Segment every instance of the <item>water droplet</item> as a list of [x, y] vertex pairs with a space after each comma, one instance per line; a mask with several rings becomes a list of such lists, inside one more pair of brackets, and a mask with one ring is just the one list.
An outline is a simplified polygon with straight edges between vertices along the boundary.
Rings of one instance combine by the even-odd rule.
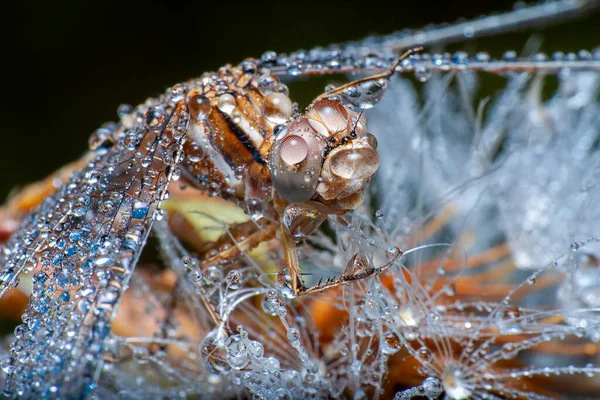
[[210, 267], [206, 269], [205, 277], [206, 279], [206, 284], [209, 285], [220, 286], [223, 282], [223, 272], [218, 267], [214, 266], [210, 266]]
[[152, 163], [153, 159], [151, 156], [146, 156], [141, 159], [141, 165], [145, 168], [149, 167]]
[[229, 339], [226, 345], [227, 362], [228, 362], [232, 369], [241, 369], [245, 367], [250, 361], [247, 350], [246, 341], [241, 335], [232, 335]]
[[295, 76], [301, 73], [302, 72], [302, 68], [300, 63], [295, 61], [291, 63], [290, 64], [286, 70], [289, 75]]
[[427, 377], [423, 382], [422, 387], [424, 392], [423, 394], [431, 400], [436, 399], [440, 396], [443, 390], [442, 384], [440, 380], [434, 377]]
[[146, 202], [137, 201], [134, 205], [133, 209], [131, 213], [131, 217], [137, 219], [144, 219], [147, 214], [149, 210], [149, 206]]
[[466, 26], [463, 30], [463, 36], [466, 38], [472, 38], [475, 34], [475, 29], [471, 26]]
[[198, 94], [190, 97], [188, 104], [190, 116], [197, 121], [206, 119], [210, 113], [212, 107], [209, 99], [205, 96]]
[[425, 82], [429, 80], [432, 76], [432, 71], [424, 66], [420, 65], [416, 65], [414, 72], [416, 79], [420, 81], [421, 82]]
[[300, 333], [298, 329], [294, 328], [290, 328], [287, 333], [287, 337], [290, 342], [296, 342], [300, 340]]
[[133, 108], [131, 105], [127, 104], [121, 104], [117, 109], [117, 115], [121, 118], [122, 118], [131, 113], [132, 113], [133, 109]]
[[12, 372], [13, 368], [12, 363], [10, 357], [8, 357], [1, 361], [0, 367], [5, 374], [9, 374]]
[[110, 129], [100, 128], [93, 133], [89, 138], [88, 143], [90, 150], [95, 151], [104, 150], [114, 144], [114, 140], [112, 136], [113, 133]]
[[580, 244], [577, 242], [573, 242], [572, 244], [571, 242], [570, 248], [572, 251], [576, 251], [580, 248]]
[[252, 220], [256, 221], [263, 217], [264, 210], [263, 205], [263, 204], [260, 199], [256, 198], [251, 198], [246, 200], [247, 210], [248, 214], [251, 218]]
[[229, 115], [233, 111], [236, 106], [236, 101], [233, 95], [227, 93], [220, 96], [219, 96], [217, 105], [220, 110]]
[[251, 356], [257, 358], [262, 358], [264, 355], [264, 348], [262, 344], [256, 341], [249, 341], [248, 346], [248, 351]]
[[78, 197], [69, 204], [71, 214], [72, 214], [77, 217], [81, 217], [86, 214], [89, 209], [90, 203], [90, 199], [87, 197]]
[[503, 54], [502, 59], [506, 61], [513, 61], [517, 59], [517, 55], [515, 51], [509, 50], [511, 51], [507, 51]]
[[244, 177], [244, 173], [246, 170], [246, 166], [244, 166], [242, 165], [235, 168], [234, 174], [237, 179], [241, 179]]
[[200, 346], [200, 353], [201, 361], [205, 368], [211, 372], [219, 374], [224, 373], [231, 369], [230, 365], [227, 361], [227, 354], [223, 343], [223, 339], [215, 329], [206, 335]]
[[515, 357], [518, 353], [518, 347], [513, 343], [508, 342], [504, 344], [501, 349], [500, 352], [503, 358], [507, 359], [511, 359]]
[[280, 366], [280, 361], [273, 357], [267, 357], [264, 361], [264, 367], [267, 373], [274, 374], [278, 372], [279, 372]]
[[384, 94], [388, 83], [387, 79], [381, 79], [377, 80], [364, 82], [358, 85], [349, 87], [342, 92], [342, 97], [351, 104], [357, 107], [367, 109], [371, 108], [380, 101]]
[[177, 164], [178, 164], [184, 161], [185, 157], [185, 155], [184, 151], [180, 149], [181, 150], [176, 150], [173, 154], [173, 162]]
[[136, 148], [139, 144], [139, 136], [137, 132], [133, 131], [128, 131], [123, 139], [123, 144], [127, 149], [132, 151], [136, 149]]
[[171, 100], [176, 102], [182, 100], [186, 92], [186, 87], [182, 84], [177, 84], [170, 88], [169, 95], [171, 96]]
[[426, 347], [422, 347], [418, 349], [417, 354], [417, 355], [419, 359], [422, 363], [427, 363], [431, 362], [433, 354], [432, 354], [431, 350]]
[[27, 273], [31, 272], [35, 269], [37, 265], [37, 261], [34, 257], [30, 257], [24, 262], [23, 267], [25, 272]]
[[188, 275], [191, 281], [197, 284], [201, 282], [203, 276], [200, 270], [194, 269], [196, 270], [192, 270]]
[[442, 315], [435, 311], [431, 311], [426, 314], [426, 319], [429, 323], [436, 324], [440, 321], [442, 320]]
[[164, 217], [164, 210], [160, 209], [156, 209], [153, 215], [154, 220], [159, 221], [161, 221]]
[[181, 169], [177, 167], [168, 167], [171, 169], [169, 169], [167, 178], [171, 181], [176, 181], [180, 179], [181, 175]]
[[274, 63], [277, 59], [277, 53], [273, 51], [266, 51], [261, 57], [261, 62], [266, 63]]
[[243, 284], [244, 282], [244, 278], [242, 273], [238, 270], [233, 270], [228, 272], [225, 279], [226, 279], [226, 283], [228, 288], [232, 290], [236, 290], [240, 288]]
[[375, 213], [375, 218], [379, 220], [383, 219], [384, 215], [384, 212], [381, 210], [377, 210]]
[[157, 107], [153, 107], [147, 112], [145, 116], [145, 121], [147, 126], [149, 130], [154, 131], [161, 131], [165, 126], [167, 122], [167, 116], [164, 110]]
[[402, 253], [402, 252], [399, 248], [395, 246], [392, 246], [387, 249], [386, 254], [386, 259], [388, 262], [392, 262], [398, 258]]
[[257, 72], [257, 65], [255, 61], [251, 59], [250, 59], [243, 61], [240, 65], [244, 74], [253, 75]]
[[275, 124], [284, 124], [292, 115], [293, 110], [292, 107], [292, 103], [288, 96], [282, 93], [275, 92], [266, 96], [263, 102], [262, 107], [263, 114], [267, 120]]

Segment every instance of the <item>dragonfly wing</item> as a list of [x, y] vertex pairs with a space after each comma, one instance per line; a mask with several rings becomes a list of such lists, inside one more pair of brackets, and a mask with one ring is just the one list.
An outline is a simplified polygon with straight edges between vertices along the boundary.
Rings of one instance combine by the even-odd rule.
[[182, 156], [181, 150], [188, 123], [185, 101], [169, 101], [163, 105], [141, 106], [97, 144], [97, 157], [86, 166], [74, 173], [58, 192], [44, 201], [3, 248], [0, 257], [0, 293], [16, 284], [21, 271], [38, 268], [33, 277], [33, 291], [21, 325], [16, 330], [16, 339], [11, 348], [9, 371], [4, 394], [8, 397], [44, 398], [49, 397], [69, 398], [86, 397], [94, 388], [102, 366], [103, 352], [118, 305], [146, 241], [153, 221], [161, 212], [159, 208], [170, 182], [178, 177], [177, 164]]

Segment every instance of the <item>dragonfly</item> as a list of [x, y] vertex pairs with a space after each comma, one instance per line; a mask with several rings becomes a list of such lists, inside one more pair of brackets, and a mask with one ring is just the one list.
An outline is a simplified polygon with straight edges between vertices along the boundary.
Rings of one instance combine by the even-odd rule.
[[[89, 151], [70, 172], [63, 185], [48, 196], [30, 193], [20, 201], [39, 203], [2, 248], [0, 256], [0, 294], [17, 285], [21, 272], [33, 272], [34, 288], [7, 365], [6, 397], [29, 395], [47, 397], [68, 393], [91, 394], [96, 386], [111, 324], [155, 221], [165, 218], [162, 207], [174, 182], [184, 183], [234, 203], [249, 214], [252, 220], [230, 227], [227, 234], [203, 248], [199, 258], [203, 268], [223, 264], [265, 241], [278, 236], [287, 268], [279, 274], [285, 296], [292, 298], [310, 294], [363, 279], [385, 269], [397, 262], [403, 253], [398, 248], [385, 264], [375, 267], [360, 262], [358, 255], [353, 256], [341, 275], [309, 287], [303, 280], [297, 252], [298, 243], [315, 232], [330, 215], [343, 222], [345, 214], [361, 205], [369, 182], [379, 167], [376, 134], [368, 131], [364, 110], [376, 106], [395, 72], [426, 72], [459, 70], [469, 63], [471, 70], [522, 71], [543, 64], [544, 68], [594, 68], [598, 60], [490, 61], [459, 55], [418, 55], [415, 45], [444, 42], [437, 37], [422, 37], [414, 45], [407, 39], [393, 36], [376, 41], [366, 41], [285, 56], [267, 52], [259, 59], [249, 59], [236, 66], [229, 65], [186, 82], [172, 86], [165, 94], [150, 100], [123, 115], [119, 123], [104, 125], [89, 138]], [[298, 111], [280, 78], [341, 73], [359, 74], [363, 76], [320, 94], [302, 113]], [[221, 318], [208, 300], [204, 302], [217, 325]], [[552, 11], [557, 15], [574, 11], [567, 1], [564, 10]], [[446, 32], [446, 39], [456, 37], [456, 32]]]

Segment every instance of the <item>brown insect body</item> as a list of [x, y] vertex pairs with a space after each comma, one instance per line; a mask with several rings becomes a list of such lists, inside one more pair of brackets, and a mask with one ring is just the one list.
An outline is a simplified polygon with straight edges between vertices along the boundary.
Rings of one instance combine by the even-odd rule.
[[[252, 61], [246, 61], [242, 66], [221, 68], [217, 73], [205, 74], [200, 79], [188, 82], [185, 88], [190, 119], [185, 146], [184, 175], [190, 183], [213, 196], [218, 196], [235, 202], [251, 216], [258, 230], [279, 230], [291, 275], [289, 283], [295, 296], [305, 290], [300, 278], [300, 269], [295, 252], [295, 243], [314, 232], [329, 215], [341, 215], [359, 206], [362, 202], [366, 185], [379, 165], [375, 138], [366, 132], [366, 122], [362, 114], [340, 98], [320, 96], [302, 115], [294, 111], [295, 107], [288, 96], [288, 88], [273, 75], [257, 71]], [[224, 245], [228, 238], [223, 238], [214, 246], [208, 246], [204, 255], [207, 264], [225, 262], [237, 254], [230, 244]], [[250, 248], [259, 243], [257, 239], [244, 248]], [[248, 239], [248, 227], [240, 230]], [[234, 236], [233, 247], [241, 250]]]

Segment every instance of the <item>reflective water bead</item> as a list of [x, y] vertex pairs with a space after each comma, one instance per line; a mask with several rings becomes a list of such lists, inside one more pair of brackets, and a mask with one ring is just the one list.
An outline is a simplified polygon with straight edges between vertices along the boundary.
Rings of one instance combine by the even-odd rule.
[[186, 90], [185, 86], [182, 84], [176, 84], [170, 88], [169, 93], [171, 97], [171, 100], [176, 102], [182, 100]]
[[511, 359], [515, 357], [518, 353], [519, 352], [519, 348], [513, 343], [509, 342], [502, 345], [500, 352], [501, 356], [506, 359]]
[[266, 63], [272, 63], [276, 61], [277, 59], [277, 53], [273, 51], [266, 51], [261, 57], [261, 62]]
[[243, 61], [240, 66], [241, 67], [244, 74], [247, 74], [252, 75], [256, 73], [257, 69], [257, 65], [255, 61], [250, 59]]
[[263, 361], [266, 372], [271, 373], [273, 374], [278, 372], [280, 368], [280, 361], [273, 357], [268, 357]]
[[155, 210], [155, 211], [153, 216], [154, 220], [160, 221], [161, 220], [164, 218], [164, 210], [160, 209]]
[[382, 98], [386, 90], [388, 82], [387, 79], [380, 79], [378, 80], [364, 82], [356, 86], [352, 86], [346, 89], [342, 92], [342, 96], [346, 101], [359, 108], [368, 109], [374, 107]]
[[386, 259], [388, 262], [392, 262], [398, 257], [402, 254], [402, 252], [399, 248], [395, 246], [392, 246], [388, 248], [386, 252]]
[[430, 399], [437, 399], [441, 394], [443, 390], [442, 384], [440, 380], [434, 377], [427, 377], [423, 382], [422, 387], [424, 392], [423, 394]]
[[6, 357], [8, 358], [3, 359], [0, 365], [0, 367], [5, 374], [9, 374], [13, 371], [13, 367], [12, 362], [10, 357]]
[[93, 133], [89, 138], [88, 142], [89, 150], [96, 151], [110, 147], [114, 142], [112, 135], [113, 133], [110, 129], [100, 128]]
[[288, 96], [281, 93], [275, 92], [266, 96], [262, 104], [262, 111], [266, 119], [275, 124], [284, 124], [292, 115], [292, 103]]
[[524, 319], [522, 318], [522, 314], [519, 308], [513, 306], [509, 306], [503, 308], [497, 312], [495, 319], [496, 319], [496, 325], [501, 333], [520, 333], [522, 330], [525, 323]]
[[429, 80], [432, 76], [432, 71], [424, 66], [418, 64], [415, 68], [414, 73], [417, 80], [421, 82], [425, 82]]
[[89, 209], [90, 201], [91, 200], [87, 197], [78, 197], [70, 203], [69, 202], [70, 211], [72, 214], [78, 217], [84, 216]]
[[273, 303], [268, 297], [269, 296], [264, 296], [261, 301], [261, 306], [264, 312], [268, 314], [268, 315], [275, 316], [277, 315], [277, 308]]
[[238, 270], [233, 270], [228, 272], [225, 279], [226, 279], [226, 283], [228, 288], [232, 290], [236, 290], [240, 288], [243, 284], [244, 282], [244, 278], [242, 273]]
[[295, 370], [286, 370], [281, 372], [280, 376], [281, 376], [282, 383], [287, 387], [295, 387], [293, 386], [300, 387], [302, 384], [302, 378], [299, 372]]
[[147, 112], [145, 116], [145, 121], [147, 126], [149, 130], [154, 131], [158, 131], [162, 130], [165, 126], [167, 122], [167, 116], [164, 110], [158, 107], [154, 107]]
[[191, 281], [197, 284], [201, 282], [202, 278], [202, 274], [200, 270], [195, 270], [192, 270], [188, 275]]
[[220, 374], [229, 371], [231, 367], [227, 360], [227, 355], [222, 339], [216, 330], [209, 332], [203, 340], [200, 346], [200, 355], [203, 366], [210, 372]]
[[202, 120], [207, 118], [212, 108], [210, 101], [207, 97], [199, 94], [192, 96], [188, 102], [189, 111], [192, 118], [197, 121]]
[[287, 333], [287, 339], [291, 342], [297, 342], [300, 338], [300, 333], [298, 329], [294, 328], [290, 328]]
[[133, 111], [133, 107], [129, 104], [122, 104], [118, 106], [117, 111], [117, 115], [121, 118], [122, 118], [129, 114]]
[[168, 173], [168, 179], [171, 181], [176, 181], [180, 179], [182, 173], [180, 168], [174, 167], [175, 168], [171, 168]]
[[24, 272], [28, 273], [33, 271], [37, 266], [37, 261], [34, 257], [30, 257], [23, 263]]
[[219, 285], [222, 283], [223, 279], [223, 275], [222, 270], [215, 266], [211, 266], [206, 270], [205, 277], [208, 285]]
[[177, 164], [178, 164], [184, 161], [185, 157], [185, 154], [183, 150], [176, 150], [173, 155], [173, 162]]
[[123, 140], [123, 144], [127, 149], [132, 151], [135, 150], [139, 143], [138, 133], [134, 131], [128, 131]]
[[256, 341], [249, 341], [248, 344], [248, 351], [253, 357], [258, 358], [262, 358], [264, 354], [264, 348], [262, 344]]
[[264, 207], [263, 209], [263, 204], [261, 200], [257, 198], [251, 198], [246, 200], [247, 209], [248, 213], [252, 220], [256, 221], [263, 217]]
[[248, 354], [246, 345], [246, 341], [239, 335], [232, 335], [229, 339], [226, 345], [227, 362], [234, 369], [241, 369], [245, 367], [250, 361]]
[[227, 93], [220, 96], [219, 96], [217, 105], [220, 110], [222, 111], [226, 114], [231, 114], [231, 113], [234, 109], [236, 105], [236, 101], [233, 95]]
[[433, 355], [430, 349], [426, 347], [422, 347], [418, 349], [417, 354], [417, 355], [419, 359], [422, 363], [430, 363], [432, 359]]

